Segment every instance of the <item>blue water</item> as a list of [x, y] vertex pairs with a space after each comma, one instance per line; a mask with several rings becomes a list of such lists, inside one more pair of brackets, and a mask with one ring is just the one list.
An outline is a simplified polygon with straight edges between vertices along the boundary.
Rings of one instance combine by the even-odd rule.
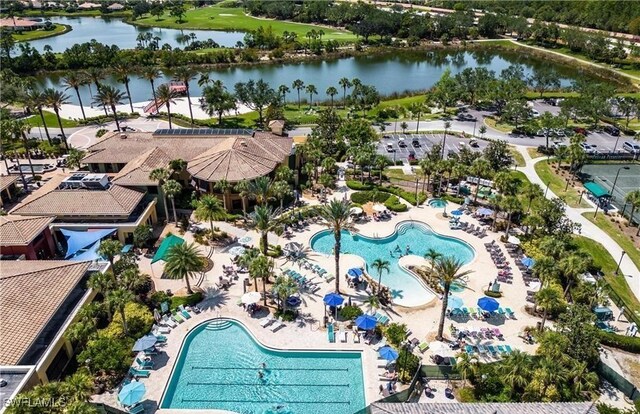
[[[356, 234], [352, 235], [343, 231], [341, 253], [359, 254], [369, 266], [374, 260], [379, 258], [390, 262], [390, 273], [383, 272], [382, 283], [390, 288], [394, 303], [405, 306], [418, 306], [429, 302], [433, 297], [433, 293], [429, 290], [414, 276], [400, 267], [399, 262], [400, 255], [405, 253], [406, 247], [410, 248], [409, 254], [417, 255], [423, 257], [429, 249], [433, 249], [447, 256], [453, 256], [466, 265], [474, 258], [474, 250], [466, 243], [456, 238], [439, 235], [426, 225], [419, 222], [405, 222], [400, 224], [394, 233], [387, 237], [376, 239], [369, 238]], [[313, 237], [310, 244], [313, 250], [326, 254], [332, 254], [335, 241], [333, 235], [328, 229], [320, 232]], [[377, 272], [370, 268], [368, 273], [377, 279]], [[396, 245], [400, 247], [401, 252], [395, 252]]]
[[448, 203], [444, 200], [440, 199], [433, 199], [428, 202], [428, 203], [431, 207], [436, 208], [442, 208], [446, 206], [447, 204]]
[[[278, 351], [265, 348], [258, 344], [241, 324], [226, 320], [217, 320], [197, 326], [186, 338], [161, 404], [163, 409], [222, 409], [244, 414], [263, 414], [267, 413], [292, 414], [313, 414], [320, 413], [353, 414], [365, 408], [365, 402], [361, 356], [359, 352], [312, 352]], [[263, 380], [258, 377], [263, 361], [266, 365]]]

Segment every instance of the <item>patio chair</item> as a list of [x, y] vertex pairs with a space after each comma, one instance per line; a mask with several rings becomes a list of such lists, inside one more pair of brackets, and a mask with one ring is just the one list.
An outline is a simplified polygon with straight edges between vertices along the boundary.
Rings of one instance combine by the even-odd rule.
[[270, 315], [268, 316], [260, 322], [260, 326], [264, 328], [273, 323], [275, 319]]
[[167, 337], [163, 335], [153, 335], [156, 336], [157, 341], [162, 344], [167, 342]]
[[164, 327], [154, 324], [152, 327], [151, 331], [154, 335], [158, 336], [158, 334], [167, 334], [171, 332], [171, 329], [168, 327]]
[[491, 355], [495, 357], [499, 356], [498, 355], [498, 352], [496, 348], [492, 345], [487, 345], [486, 347]]
[[149, 370], [139, 369], [133, 368], [135, 367], [130, 367], [129, 371], [129, 375], [130, 375], [134, 377], [148, 378], [150, 376], [150, 372]]
[[174, 313], [171, 317], [174, 321], [180, 324], [184, 322], [185, 321], [178, 313]]
[[429, 349], [429, 344], [427, 342], [423, 342], [418, 345], [418, 350], [422, 353]]
[[486, 350], [485, 346], [478, 344], [477, 347], [479, 353], [482, 354], [486, 354], [487, 352], [487, 348]]
[[505, 345], [504, 348], [507, 355], [513, 352], [512, 348], [509, 346], [511, 345]]
[[500, 354], [506, 354], [506, 351], [503, 345], [499, 345], [498, 344], [497, 349]]
[[339, 337], [342, 343], [346, 343], [347, 341], [347, 331], [341, 326], [339, 329]]
[[274, 332], [276, 331], [284, 325], [280, 317], [278, 320], [276, 320], [270, 328], [271, 331]]
[[154, 363], [152, 362], [154, 361], [147, 360], [143, 360], [138, 357], [136, 357], [135, 362], [139, 367], [139, 368], [144, 369], [153, 368]]
[[166, 324], [167, 325], [172, 328], [173, 328], [177, 327], [177, 323], [168, 316], [166, 314], [162, 319], [162, 323]]
[[464, 350], [465, 348], [465, 352], [471, 356], [473, 356], [475, 354], [475, 350], [474, 350], [473, 346], [469, 345], [465, 345]]
[[506, 308], [505, 311], [508, 316], [513, 319], [517, 319], [515, 317], [515, 313], [510, 308]]
[[498, 328], [493, 328], [492, 331], [495, 337], [496, 336], [498, 338], [502, 340], [504, 338], [502, 333], [501, 332]]
[[144, 355], [149, 357], [151, 356], [158, 355], [158, 351], [154, 348], [150, 348], [143, 351]]
[[191, 317], [191, 315], [185, 309], [183, 305], [180, 305], [178, 308], [179, 313], [180, 311], [180, 315], [186, 319], [190, 319]]
[[130, 414], [139, 414], [144, 412], [144, 406], [141, 404], [137, 404], [139, 405], [136, 405], [127, 409], [127, 412]]
[[501, 315], [501, 316], [505, 316], [506, 313], [505, 312], [500, 306], [497, 311], [497, 313]]

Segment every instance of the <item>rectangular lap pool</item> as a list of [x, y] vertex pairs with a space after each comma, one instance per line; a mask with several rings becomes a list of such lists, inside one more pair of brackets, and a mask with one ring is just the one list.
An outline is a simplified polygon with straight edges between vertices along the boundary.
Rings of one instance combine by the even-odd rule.
[[282, 351], [266, 348], [259, 344], [240, 323], [229, 320], [213, 320], [196, 327], [186, 338], [166, 389], [160, 407], [167, 409], [222, 409], [244, 414], [311, 414], [319, 413], [352, 414], [360, 412], [365, 408], [365, 402], [361, 356], [359, 352], [342, 352], [332, 351], [322, 352]]

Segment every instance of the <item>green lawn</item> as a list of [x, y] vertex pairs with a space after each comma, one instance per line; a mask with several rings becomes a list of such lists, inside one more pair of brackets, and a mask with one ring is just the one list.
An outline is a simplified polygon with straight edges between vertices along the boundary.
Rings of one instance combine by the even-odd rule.
[[245, 15], [242, 8], [221, 7], [219, 4], [206, 7], [188, 10], [181, 23], [177, 23], [177, 19], [166, 13], [158, 19], [154, 16], [144, 17], [131, 23], [139, 25], [183, 29], [210, 29], [230, 31], [249, 31], [254, 30], [261, 26], [271, 26], [276, 34], [282, 35], [284, 31], [293, 32], [298, 35], [298, 39], [304, 41], [307, 32], [321, 29], [325, 32], [324, 39], [351, 41], [357, 39], [353, 33], [340, 29], [315, 25], [265, 19]]
[[484, 117], [484, 123], [491, 128], [492, 128], [501, 132], [508, 133], [512, 131], [514, 127], [511, 125], [499, 123], [496, 119], [488, 117]]
[[[580, 197], [580, 193], [570, 185], [565, 192], [566, 181], [561, 177], [557, 175], [553, 169], [549, 165], [549, 163], [546, 159], [535, 164], [535, 171], [544, 183], [549, 183], [550, 190], [567, 203], [570, 207], [582, 207], [586, 208], [591, 206], [583, 199], [579, 204]], [[555, 165], [553, 157], [551, 161]]]
[[[44, 116], [47, 127], [57, 128], [59, 127], [55, 113], [47, 111], [43, 111]], [[30, 125], [34, 127], [43, 127], [41, 117], [37, 114], [27, 118], [26, 122]], [[63, 128], [79, 127], [79, 125], [77, 121], [61, 118]]]
[[511, 146], [510, 147], [510, 153], [514, 159], [515, 163], [517, 167], [524, 167], [526, 164], [524, 157], [515, 147]]
[[15, 33], [12, 35], [15, 41], [18, 42], [30, 41], [38, 39], [43, 38], [51, 37], [63, 34], [70, 30], [70, 27], [65, 25], [59, 24], [55, 24], [51, 30], [45, 30], [41, 29], [37, 30], [25, 31], [21, 33]]
[[616, 225], [610, 221], [609, 216], [605, 216], [604, 214], [600, 214], [595, 218], [593, 217], [593, 213], [583, 213], [583, 216], [595, 224], [604, 231], [622, 248], [637, 267], [640, 268], [640, 250], [636, 247], [631, 239], [626, 235], [620, 232]]

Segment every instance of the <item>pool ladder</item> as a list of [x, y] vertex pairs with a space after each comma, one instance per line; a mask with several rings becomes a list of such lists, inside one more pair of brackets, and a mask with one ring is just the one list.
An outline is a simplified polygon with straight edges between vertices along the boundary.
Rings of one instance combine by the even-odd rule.
[[206, 325], [205, 330], [212, 331], [217, 331], [224, 330], [229, 328], [233, 325], [230, 321], [223, 319], [214, 319]]

